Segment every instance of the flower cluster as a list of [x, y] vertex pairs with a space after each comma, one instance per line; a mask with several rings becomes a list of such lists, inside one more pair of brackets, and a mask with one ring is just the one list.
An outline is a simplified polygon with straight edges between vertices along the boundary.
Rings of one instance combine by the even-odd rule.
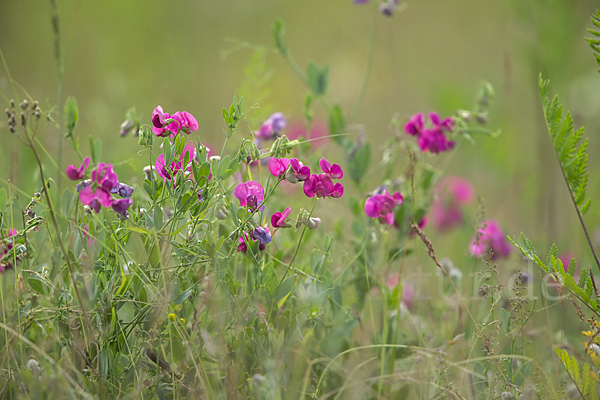
[[[293, 159], [282, 158], [278, 159], [273, 157], [268, 160], [268, 166], [270, 173], [280, 179], [284, 179], [291, 183], [296, 183], [300, 181], [306, 181], [310, 175], [310, 168], [304, 165], [295, 158]], [[291, 164], [291, 167], [288, 171], [288, 168]]]
[[400, 192], [396, 192], [391, 196], [386, 189], [383, 194], [376, 194], [368, 198], [365, 203], [365, 213], [372, 218], [378, 218], [380, 222], [390, 225], [394, 225], [394, 215], [393, 210], [396, 205], [401, 205], [403, 201], [403, 198]]
[[306, 195], [311, 198], [315, 196], [319, 198], [329, 197], [338, 198], [342, 196], [344, 191], [343, 185], [340, 183], [333, 183], [332, 179], [341, 179], [343, 176], [343, 172], [340, 166], [336, 164], [331, 165], [324, 157], [319, 163], [321, 168], [324, 173], [320, 174], [312, 174], [304, 181], [303, 188]]
[[414, 114], [405, 126], [405, 132], [412, 136], [417, 136], [417, 142], [420, 148], [423, 152], [428, 151], [435, 154], [445, 151], [451, 150], [456, 143], [447, 139], [444, 132], [450, 132], [454, 129], [454, 124], [451, 118], [445, 118], [442, 121], [437, 113], [433, 112], [429, 114], [429, 119], [431, 123], [429, 128], [425, 128], [425, 118], [423, 113]]
[[457, 177], [447, 177], [438, 186], [435, 191], [437, 198], [433, 201], [430, 212], [435, 227], [441, 231], [446, 231], [462, 225], [464, 219], [461, 207], [473, 201], [474, 193], [472, 186], [467, 180]]
[[279, 136], [280, 132], [286, 127], [286, 119], [282, 112], [276, 112], [269, 117], [262, 125], [260, 129], [256, 134], [256, 137], [260, 139], [267, 140], [273, 139]]
[[489, 220], [483, 222], [471, 242], [469, 249], [470, 254], [479, 258], [491, 250], [492, 252], [492, 259], [495, 259], [507, 257], [511, 251], [511, 247], [497, 221], [493, 220]]
[[161, 106], [157, 106], [152, 114], [153, 133], [159, 137], [165, 137], [167, 136], [174, 137], [181, 131], [188, 134], [191, 132], [198, 130], [198, 124], [196, 119], [189, 113], [185, 111], [182, 112], [178, 111], [173, 114], [165, 113]]
[[[92, 171], [91, 178], [78, 183], [76, 187], [79, 194], [79, 198], [82, 204], [87, 205], [98, 214], [102, 206], [107, 207], [112, 207], [115, 212], [125, 216], [128, 208], [132, 203], [131, 196], [135, 190], [130, 186], [119, 182], [117, 175], [113, 170], [112, 164], [99, 163], [95, 170]], [[73, 165], [68, 166], [66, 172], [70, 179], [75, 180], [81, 180], [85, 175], [85, 170], [89, 165], [89, 159], [87, 156], [82, 165], [78, 168]], [[122, 199], [113, 199], [112, 194], [118, 194]]]

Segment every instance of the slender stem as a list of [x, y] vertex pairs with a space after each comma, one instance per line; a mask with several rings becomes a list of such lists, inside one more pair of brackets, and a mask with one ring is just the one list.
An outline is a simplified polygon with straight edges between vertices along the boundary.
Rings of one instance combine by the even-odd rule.
[[376, 23], [378, 15], [378, 11], [377, 7], [373, 7], [374, 11], [373, 21], [369, 46], [367, 65], [364, 76], [362, 86], [350, 119], [350, 122], [354, 121], [360, 108], [361, 104], [363, 100], [367, 89], [371, 71], [374, 53], [376, 32]]
[[285, 272], [279, 284], [279, 286], [282, 284], [296, 258], [297, 255], [302, 242], [302, 240], [308, 224], [316, 206], [318, 198], [315, 196], [312, 208], [307, 218], [307, 219], [306, 223], [305, 223], [302, 231], [292, 259], [288, 265], [288, 267]]
[[[574, 198], [574, 196], [570, 186], [569, 185], [564, 169], [562, 167], [562, 163], [561, 165], [559, 159], [559, 163], [561, 167], [561, 171], [565, 182], [567, 186], [569, 193], [575, 208], [582, 227], [595, 260], [600, 272], [600, 262], [593, 246], [582, 215], [580, 210]], [[558, 159], [558, 153], [557, 156]]]

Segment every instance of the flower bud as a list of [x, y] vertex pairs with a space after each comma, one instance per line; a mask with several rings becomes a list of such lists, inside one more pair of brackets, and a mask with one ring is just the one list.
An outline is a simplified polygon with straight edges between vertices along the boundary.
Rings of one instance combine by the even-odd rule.
[[222, 206], [218, 208], [217, 209], [215, 212], [215, 217], [220, 220], [225, 220], [227, 217], [229, 213], [229, 211], [223, 206]]
[[320, 226], [321, 220], [321, 219], [317, 217], [314, 217], [310, 218], [307, 222], [307, 218], [305, 216], [303, 219], [303, 223], [306, 224], [307, 228], [311, 229], [312, 230], [316, 229]]
[[119, 135], [122, 137], [127, 135], [134, 126], [134, 121], [132, 120], [126, 120], [121, 124], [120, 129]]
[[288, 182], [293, 183], [297, 183], [299, 180], [295, 173], [292, 169], [289, 169], [287, 173], [286, 174], [285, 178]]

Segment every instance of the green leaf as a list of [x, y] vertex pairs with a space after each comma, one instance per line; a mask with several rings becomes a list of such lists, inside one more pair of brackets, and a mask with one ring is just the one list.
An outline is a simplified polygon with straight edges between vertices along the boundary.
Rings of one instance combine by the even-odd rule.
[[322, 69], [318, 69], [320, 68], [313, 62], [309, 62], [307, 69], [307, 75], [308, 85], [315, 96], [322, 96], [326, 93], [328, 85], [328, 80], [329, 68], [330, 67], [326, 66]]
[[89, 139], [90, 145], [90, 150], [92, 157], [92, 159], [93, 163], [97, 165], [100, 161], [100, 159], [102, 151], [102, 143], [100, 139], [93, 140], [93, 139], [91, 135]]
[[487, 383], [487, 374], [485, 369], [483, 365], [479, 361], [475, 363], [473, 370], [474, 374], [473, 379], [475, 388], [478, 392], [483, 393], [485, 392], [485, 388]]
[[72, 208], [73, 202], [73, 198], [70, 188], [66, 188], [63, 193], [62, 198], [62, 210], [65, 215], [69, 215]]
[[556, 95], [550, 102], [549, 95], [549, 81], [543, 79], [540, 73], [539, 82], [540, 92], [543, 109], [547, 127], [549, 133], [569, 190], [574, 200], [575, 206], [583, 214], [590, 208], [590, 198], [586, 202], [585, 195], [588, 179], [587, 166], [587, 138], [580, 144], [585, 129], [581, 128], [575, 132], [573, 125], [573, 121], [570, 111], [563, 115], [563, 107]]
[[330, 135], [333, 135], [332, 139], [336, 144], [342, 145], [346, 141], [344, 136], [335, 136], [345, 133], [345, 121], [342, 109], [339, 105], [334, 105], [331, 110], [329, 114], [329, 123]]
[[503, 331], [504, 331], [505, 335], [508, 335], [510, 331], [510, 316], [506, 309], [502, 308], [501, 307], [500, 313]]
[[65, 135], [66, 138], [72, 138], [74, 130], [78, 120], [78, 109], [77, 104], [75, 98], [70, 96], [67, 99], [65, 104], [64, 113], [66, 121], [66, 127], [67, 131]]
[[230, 161], [230, 157], [231, 156], [227, 155], [219, 162], [218, 173], [216, 174], [218, 179], [223, 179], [224, 176], [229, 167]]
[[358, 184], [362, 179], [368, 170], [371, 160], [370, 145], [371, 144], [367, 143], [355, 149], [352, 149], [348, 154], [348, 162], [347, 167], [349, 171], [350, 176], [353, 181]]
[[279, 287], [276, 291], [273, 299], [277, 304], [279, 309], [283, 305], [291, 293], [295, 285], [295, 282], [297, 278], [296, 276], [292, 275], [285, 280]]
[[513, 377], [513, 383], [518, 386], [524, 385], [523, 384], [530, 374], [532, 369], [533, 365], [531, 361], [528, 361], [522, 365], [518, 370], [516, 374]]
[[285, 32], [285, 25], [282, 19], [276, 19], [273, 25], [273, 34], [275, 45], [279, 52], [283, 54], [287, 54], [287, 48], [283, 40], [283, 36]]
[[175, 306], [180, 304], [184, 302], [193, 292], [193, 289], [189, 289], [179, 294], [173, 301], [173, 303]]

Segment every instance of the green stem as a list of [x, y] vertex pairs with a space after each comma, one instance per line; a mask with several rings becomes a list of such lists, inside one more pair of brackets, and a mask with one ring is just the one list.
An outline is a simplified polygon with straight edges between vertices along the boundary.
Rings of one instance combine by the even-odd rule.
[[292, 259], [288, 265], [288, 267], [285, 272], [278, 286], [280, 286], [283, 282], [293, 264], [295, 260], [302, 242], [303, 237], [305, 232], [307, 228], [307, 224], [308, 224], [316, 206], [318, 200], [319, 199], [315, 196], [312, 208], [307, 219], [306, 223], [305, 223], [302, 231]]
[[374, 53], [376, 32], [376, 23], [378, 15], [378, 11], [377, 7], [373, 7], [374, 11], [373, 21], [371, 33], [371, 37], [369, 45], [367, 65], [364, 76], [362, 86], [350, 119], [350, 122], [354, 121], [359, 110], [367, 89], [371, 71]]

